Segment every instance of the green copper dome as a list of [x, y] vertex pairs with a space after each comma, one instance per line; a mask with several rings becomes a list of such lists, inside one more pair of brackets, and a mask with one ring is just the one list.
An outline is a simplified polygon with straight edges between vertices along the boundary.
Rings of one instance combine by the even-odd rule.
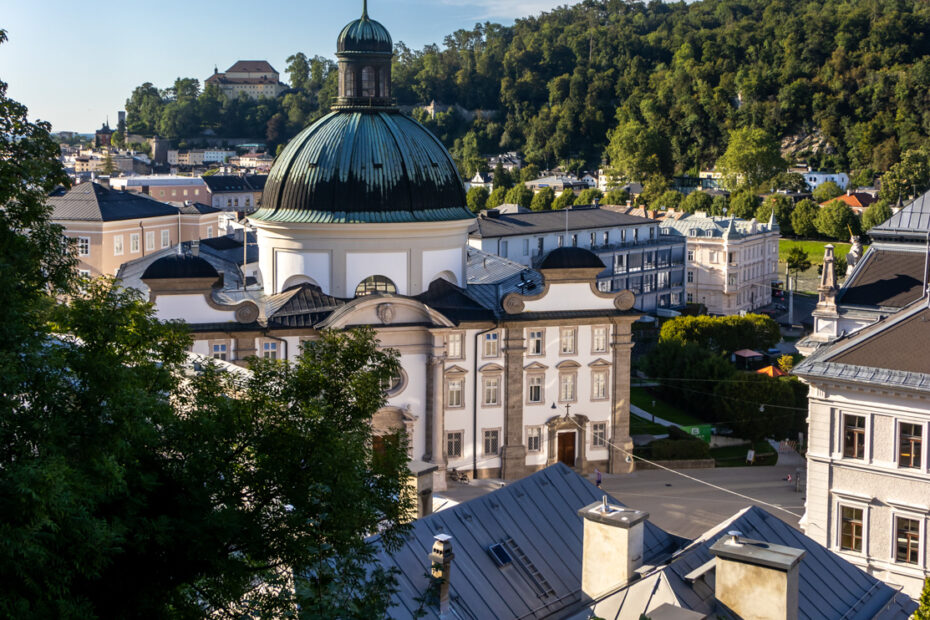
[[311, 223], [390, 223], [462, 220], [474, 218], [466, 206], [464, 187], [452, 158], [438, 139], [418, 122], [393, 108], [348, 108], [336, 110], [310, 126], [293, 139], [277, 158], [268, 177], [260, 207], [250, 218], [272, 222]]
[[367, 2], [366, 0], [362, 17], [348, 24], [341, 32], [337, 41], [337, 53], [343, 54], [348, 53], [360, 53], [393, 54], [392, 38], [386, 28], [378, 22], [370, 19], [367, 12]]

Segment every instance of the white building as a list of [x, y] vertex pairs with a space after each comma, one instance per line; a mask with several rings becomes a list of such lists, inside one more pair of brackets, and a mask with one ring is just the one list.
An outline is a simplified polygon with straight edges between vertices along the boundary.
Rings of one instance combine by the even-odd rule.
[[677, 236], [661, 235], [658, 221], [595, 207], [587, 206], [555, 211], [504, 213], [496, 208], [482, 213], [469, 237], [470, 246], [504, 257], [528, 267], [536, 267], [550, 251], [562, 247], [580, 247], [594, 252], [606, 267], [597, 277], [599, 289], [606, 292], [630, 290], [636, 294], [636, 309], [654, 314], [661, 309], [672, 309], [684, 306], [685, 239]]
[[704, 304], [709, 314], [728, 315], [751, 311], [771, 303], [771, 284], [777, 280], [779, 229], [773, 218], [766, 224], [734, 218], [710, 217], [700, 211], [694, 214], [670, 213], [660, 224], [663, 234], [687, 239], [687, 270], [685, 280], [686, 302]]
[[237, 99], [241, 93], [252, 99], [267, 98], [271, 99], [287, 89], [286, 85], [280, 82], [280, 74], [266, 61], [245, 61], [239, 60], [224, 73], [220, 73], [215, 67], [214, 73], [204, 81], [205, 86], [216, 86], [230, 99]]
[[586, 472], [597, 466], [616, 473], [632, 471], [629, 413], [630, 358], [635, 296], [629, 291], [601, 292], [595, 278], [606, 266], [590, 251], [569, 246], [550, 252], [536, 270], [468, 248], [468, 231], [475, 219], [467, 209], [463, 185], [450, 154], [428, 130], [395, 108], [389, 95], [393, 46], [387, 30], [365, 14], [343, 30], [338, 42], [340, 81], [335, 111], [302, 132], [283, 150], [267, 180], [259, 210], [248, 218], [257, 231], [259, 285], [234, 288], [220, 279], [215, 267], [194, 253], [162, 257], [140, 275], [160, 318], [187, 320], [194, 338], [194, 352], [246, 365], [252, 356], [294, 360], [302, 342], [318, 338], [321, 330], [373, 326], [382, 345], [399, 351], [402, 370], [387, 391], [387, 404], [371, 420], [377, 438], [401, 432], [409, 439], [411, 457], [437, 466], [437, 488], [444, 486], [446, 468], [459, 468], [474, 476], [514, 479], [558, 461]]
[[845, 190], [849, 184], [849, 176], [845, 173], [829, 173], [814, 171], [810, 171], [803, 174], [804, 179], [812, 191], [821, 184], [828, 182], [834, 182], [840, 189]]

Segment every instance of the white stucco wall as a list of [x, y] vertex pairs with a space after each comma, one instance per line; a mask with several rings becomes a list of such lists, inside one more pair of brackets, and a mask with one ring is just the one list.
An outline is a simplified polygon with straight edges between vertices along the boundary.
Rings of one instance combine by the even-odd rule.
[[422, 259], [422, 280], [424, 287], [428, 287], [431, 282], [440, 277], [441, 272], [448, 271], [455, 275], [456, 281], [453, 283], [459, 286], [464, 286], [464, 282], [463, 271], [464, 267], [463, 258], [463, 252], [461, 248], [452, 248], [441, 250], [428, 250], [423, 252]]
[[551, 285], [547, 294], [542, 299], [525, 301], [525, 312], [542, 312], [575, 310], [582, 308], [587, 310], [604, 309], [611, 309], [615, 308], [613, 298], [605, 298], [595, 295], [591, 288], [591, 284], [586, 282], [579, 283], [555, 283]]
[[358, 284], [369, 276], [382, 275], [392, 280], [397, 288], [397, 293], [403, 295], [410, 295], [407, 276], [408, 270], [408, 254], [397, 252], [349, 252], [346, 256], [346, 273], [345, 290], [353, 294]]
[[191, 294], [189, 295], [161, 295], [157, 297], [155, 313], [157, 318], [161, 320], [171, 320], [180, 319], [190, 323], [210, 323], [235, 322], [235, 311], [220, 311], [209, 306], [203, 294]]
[[325, 293], [329, 294], [331, 287], [330, 275], [331, 271], [331, 260], [328, 252], [299, 252], [283, 250], [278, 250], [275, 255], [276, 265], [276, 291], [282, 290], [286, 281], [294, 275], [305, 275], [313, 279]]

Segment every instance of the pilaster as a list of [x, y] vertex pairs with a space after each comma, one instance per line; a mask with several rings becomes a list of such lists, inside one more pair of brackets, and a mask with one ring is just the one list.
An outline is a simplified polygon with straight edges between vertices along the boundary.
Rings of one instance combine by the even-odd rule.
[[501, 453], [502, 479], [513, 480], [521, 478], [525, 475], [526, 448], [523, 439], [523, 389], [523, 362], [525, 350], [524, 332], [522, 328], [508, 328], [503, 330], [504, 374], [505, 397], [504, 418], [504, 440]]
[[443, 374], [444, 356], [430, 355], [427, 362], [426, 385], [426, 434], [427, 438], [425, 460], [437, 466], [437, 470], [433, 473], [433, 490], [446, 490], [446, 457], [443, 439], [444, 433], [444, 419]]
[[630, 473], [634, 470], [635, 465], [631, 457], [633, 450], [633, 444], [630, 434], [631, 353], [633, 348], [631, 322], [627, 321], [617, 321], [613, 326], [611, 341], [613, 382], [612, 383], [612, 405], [611, 434], [609, 442], [609, 474]]

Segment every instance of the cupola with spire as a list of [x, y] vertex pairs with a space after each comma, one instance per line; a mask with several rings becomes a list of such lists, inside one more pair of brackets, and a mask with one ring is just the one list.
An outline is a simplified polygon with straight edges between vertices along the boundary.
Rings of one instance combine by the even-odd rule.
[[391, 95], [391, 66], [393, 55], [393, 43], [390, 34], [383, 25], [368, 16], [367, 0], [364, 0], [362, 16], [345, 26], [338, 37], [337, 44], [337, 53], [339, 73], [339, 96], [335, 107], [380, 107], [391, 106], [393, 102]]

